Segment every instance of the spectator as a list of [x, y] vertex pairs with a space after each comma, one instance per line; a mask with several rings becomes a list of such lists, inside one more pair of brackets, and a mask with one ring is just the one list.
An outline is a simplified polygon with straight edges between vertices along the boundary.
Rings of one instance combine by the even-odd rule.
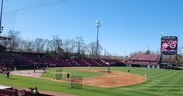
[[147, 80], [147, 73], [145, 71], [145, 77]]
[[9, 71], [6, 73], [7, 77], [8, 79], [10, 75], [10, 71]]
[[128, 69], [128, 72], [130, 72], [130, 69]]
[[14, 67], [14, 71], [17, 71], [17, 69], [15, 65]]
[[108, 67], [108, 73], [110, 73], [110, 67]]
[[168, 69], [168, 73], [170, 70], [171, 69]]
[[33, 90], [33, 92], [34, 96], [40, 96], [38, 95], [39, 93], [37, 88], [36, 86]]
[[35, 65], [34, 64], [34, 74], [36, 70]]
[[46, 72], [46, 68], [44, 68], [42, 69], [45, 74]]
[[67, 74], [67, 79], [71, 78], [70, 77], [70, 74], [68, 72]]

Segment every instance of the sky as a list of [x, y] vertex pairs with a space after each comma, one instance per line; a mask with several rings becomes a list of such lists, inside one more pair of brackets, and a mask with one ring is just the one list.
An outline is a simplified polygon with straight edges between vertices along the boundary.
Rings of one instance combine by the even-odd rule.
[[[7, 31], [11, 29], [21, 32], [21, 36], [23, 39], [30, 40], [37, 38], [51, 39], [54, 36], [58, 36], [63, 39], [71, 39], [81, 35], [87, 45], [89, 42], [96, 41], [96, 29], [95, 20], [101, 20], [101, 26], [99, 30], [99, 43], [108, 51], [113, 54], [121, 56], [128, 55], [132, 52], [140, 51], [144, 51], [148, 49], [155, 51], [159, 51], [160, 47], [160, 32], [164, 32], [163, 36], [173, 35], [178, 36], [179, 40], [179, 46], [183, 47], [182, 46], [183, 40], [182, 34], [183, 36], [183, 0], [4, 0], [3, 19], [3, 23], [4, 29], [3, 34], [6, 35]], [[46, 5], [44, 6], [37, 7], [40, 5]]]

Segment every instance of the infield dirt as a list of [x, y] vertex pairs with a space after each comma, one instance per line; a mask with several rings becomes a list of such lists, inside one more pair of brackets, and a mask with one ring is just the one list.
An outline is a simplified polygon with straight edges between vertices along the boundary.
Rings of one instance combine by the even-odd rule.
[[112, 71], [109, 73], [108, 72], [108, 70], [95, 69], [79, 68], [70, 68], [68, 69], [64, 69], [67, 70], [78, 70], [83, 71], [96, 72], [108, 73], [108, 74], [107, 75], [97, 76], [85, 78], [83, 78], [83, 84], [88, 85], [100, 87], [116, 87], [121, 86], [132, 85], [140, 83], [145, 81], [146, 80], [145, 77], [138, 75], [127, 72], [113, 71]]

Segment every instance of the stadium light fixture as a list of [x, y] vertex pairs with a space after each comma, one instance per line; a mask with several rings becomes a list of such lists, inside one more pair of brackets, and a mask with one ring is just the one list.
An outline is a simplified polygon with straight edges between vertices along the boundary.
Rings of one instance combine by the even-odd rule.
[[101, 21], [100, 20], [96, 20], [96, 24], [97, 32], [97, 39], [96, 52], [96, 59], [99, 59], [99, 51], [98, 53], [99, 49], [99, 29], [101, 25]]
[[1, 0], [1, 7], [0, 20], [0, 35], [2, 32], [2, 15], [3, 11], [2, 13], [3, 9], [3, 0]]

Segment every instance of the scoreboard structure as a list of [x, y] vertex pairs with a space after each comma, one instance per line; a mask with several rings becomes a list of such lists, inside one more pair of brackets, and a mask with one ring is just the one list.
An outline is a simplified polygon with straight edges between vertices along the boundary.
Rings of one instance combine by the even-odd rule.
[[177, 36], [165, 36], [161, 37], [161, 46], [160, 51], [161, 49], [161, 54], [166, 55], [173, 55], [177, 54], [178, 43], [178, 39]]

